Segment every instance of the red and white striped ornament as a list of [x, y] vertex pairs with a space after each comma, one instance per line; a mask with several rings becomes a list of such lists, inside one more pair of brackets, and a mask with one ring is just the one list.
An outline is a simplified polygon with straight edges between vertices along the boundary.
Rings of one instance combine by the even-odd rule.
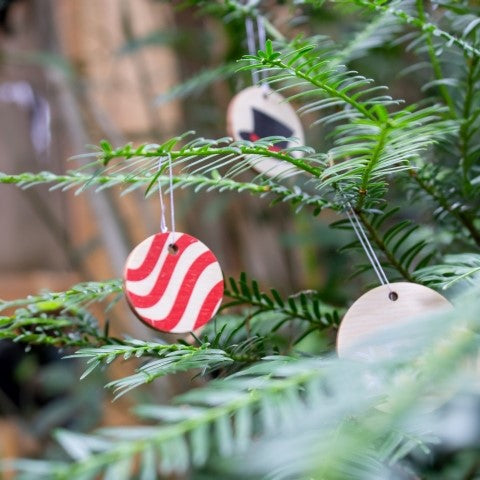
[[137, 317], [149, 326], [160, 331], [174, 333], [186, 333], [197, 329], [211, 320], [220, 306], [224, 291], [222, 271], [216, 257], [201, 241], [187, 234], [176, 232], [166, 232], [153, 235], [143, 241], [132, 251], [127, 260], [124, 271], [124, 288], [129, 305]]

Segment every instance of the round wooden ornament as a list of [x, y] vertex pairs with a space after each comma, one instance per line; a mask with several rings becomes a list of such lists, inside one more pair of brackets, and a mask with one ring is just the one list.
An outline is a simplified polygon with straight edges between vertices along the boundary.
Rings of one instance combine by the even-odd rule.
[[[350, 308], [345, 315], [340, 325], [337, 337], [337, 350], [339, 357], [348, 358], [370, 359], [379, 358], [389, 355], [389, 346], [383, 346], [374, 341], [374, 336], [389, 327], [400, 325], [409, 321], [416, 317], [439, 311], [453, 308], [452, 304], [440, 294], [429, 288], [418, 284], [405, 282], [400, 282], [379, 286], [361, 296]], [[371, 337], [372, 343], [368, 344]]]
[[[227, 130], [234, 140], [246, 140], [253, 141], [272, 136], [296, 137], [300, 145], [304, 144], [304, 132], [298, 116], [290, 104], [279, 94], [263, 87], [252, 86], [241, 91], [231, 100], [227, 112]], [[259, 172], [271, 176], [286, 176], [292, 173], [293, 168], [290, 163], [273, 158], [251, 158], [251, 166]], [[291, 142], [280, 142], [271, 147], [271, 151], [278, 152], [288, 147]], [[301, 156], [301, 152], [292, 152], [292, 155], [298, 158]]]
[[207, 323], [214, 316], [221, 304], [224, 289], [222, 272], [216, 257], [201, 241], [187, 234], [176, 232], [167, 232], [153, 235], [141, 242], [129, 255], [124, 270], [124, 288], [127, 300], [132, 310], [139, 319], [149, 326], [160, 331], [174, 333], [184, 333], [192, 331]]

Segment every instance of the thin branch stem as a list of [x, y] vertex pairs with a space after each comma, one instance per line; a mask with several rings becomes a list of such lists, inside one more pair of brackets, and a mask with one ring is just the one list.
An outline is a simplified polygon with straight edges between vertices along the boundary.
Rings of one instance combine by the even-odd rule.
[[314, 86], [326, 92], [331, 97], [340, 99], [347, 104], [351, 106], [365, 117], [377, 123], [380, 120], [363, 105], [347, 95], [343, 92], [335, 89], [311, 75], [302, 71], [301, 69], [292, 67], [288, 65], [280, 60], [271, 60], [262, 58], [261, 63], [269, 66], [276, 67], [282, 70], [291, 72], [295, 76], [304, 80], [305, 80]]
[[469, 232], [477, 245], [480, 246], [480, 231], [475, 226], [472, 218], [466, 213], [453, 208], [449, 201], [436, 191], [434, 187], [423, 180], [413, 169], [410, 174], [420, 187], [446, 211], [459, 221]]
[[469, 133], [469, 128], [473, 122], [471, 118], [473, 100], [476, 92], [475, 88], [476, 84], [475, 79], [477, 69], [479, 65], [479, 57], [471, 59], [468, 69], [468, 72], [466, 82], [466, 89], [463, 107], [463, 120], [461, 124], [459, 133], [461, 157], [460, 161], [462, 170], [464, 190], [465, 195], [469, 195], [471, 191], [471, 184], [469, 176], [471, 165], [468, 157], [470, 136]]
[[453, 44], [472, 56], [480, 56], [480, 50], [475, 46], [441, 29], [436, 25], [429, 22], [422, 21], [420, 18], [416, 18], [401, 10], [392, 7], [387, 4], [382, 4], [379, 2], [368, 0], [352, 0], [356, 4], [367, 8], [372, 11], [381, 12], [388, 12], [398, 18], [403, 23], [414, 26], [424, 32], [428, 32], [439, 37], [444, 39], [449, 44]]
[[369, 161], [364, 170], [362, 176], [361, 185], [359, 191], [359, 196], [357, 205], [357, 209], [361, 211], [364, 201], [365, 197], [367, 193], [367, 189], [370, 179], [371, 174], [374, 169], [379, 161], [386, 144], [390, 127], [390, 125], [387, 121], [385, 124], [380, 127], [380, 134], [374, 150]]
[[172, 161], [182, 158], [195, 157], [202, 157], [228, 155], [255, 155], [273, 158], [290, 163], [300, 169], [316, 177], [320, 177], [322, 171], [320, 168], [312, 166], [301, 158], [297, 158], [282, 151], [273, 151], [266, 147], [260, 146], [243, 146], [220, 147], [199, 147], [185, 148], [178, 150], [170, 150], [166, 149], [161, 146], [158, 149], [145, 151], [138, 153], [134, 151], [128, 151], [122, 148], [108, 152], [102, 152], [101, 158], [105, 165], [115, 158], [123, 158], [128, 159], [138, 155], [147, 158], [156, 158], [166, 156], [171, 157]]
[[[427, 30], [425, 33], [425, 38], [429, 56], [436, 79], [440, 81], [444, 79], [441, 66], [436, 54], [431, 31]], [[440, 84], [438, 87], [441, 95], [449, 109], [451, 118], [456, 118], [457, 114], [455, 109], [455, 105], [446, 85]], [[416, 5], [419, 19], [425, 24], [426, 22], [426, 16], [425, 14], [423, 0], [416, 0]]]
[[[231, 179], [218, 176], [209, 177], [200, 175], [181, 175], [172, 177], [172, 184], [179, 187], [204, 188], [208, 191], [213, 190], [226, 191], [247, 192], [254, 195], [276, 195], [276, 200], [289, 202], [296, 206], [310, 206], [316, 209], [335, 208], [333, 204], [317, 195], [308, 193], [302, 190], [297, 185], [294, 189], [278, 183], [268, 182], [261, 184], [250, 182], [239, 182]], [[77, 187], [79, 192], [89, 187], [99, 187], [103, 188], [121, 185], [131, 186], [132, 185], [145, 186], [153, 184], [154, 175], [134, 175], [129, 174], [93, 175], [74, 171], [63, 175], [59, 175], [49, 172], [30, 173], [28, 172], [12, 175], [5, 174], [0, 172], [0, 184], [11, 184], [26, 188], [41, 184], [56, 184], [64, 190]], [[169, 185], [169, 176], [161, 175], [155, 180], [163, 185]]]
[[[0, 319], [0, 339], [5, 340], [13, 340], [16, 342], [27, 343], [30, 345], [50, 345], [58, 348], [73, 347], [87, 347], [91, 348], [100, 347], [106, 344], [113, 343], [121, 343], [122, 340], [103, 336], [91, 329], [85, 330], [79, 329], [79, 323], [74, 322], [72, 317], [22, 317], [20, 320], [16, 317], [10, 317], [2, 316]], [[62, 331], [62, 329], [69, 329], [69, 332]]]
[[389, 262], [401, 275], [404, 279], [410, 282], [414, 282], [415, 280], [408, 270], [405, 269], [397, 259], [395, 255], [386, 245], [374, 227], [369, 221], [365, 213], [360, 210], [356, 210], [356, 213], [365, 228], [368, 232], [370, 237], [380, 251], [382, 251], [385, 256]]
[[248, 317], [251, 318], [258, 313], [268, 311], [277, 312], [286, 316], [291, 319], [295, 319], [307, 321], [318, 328], [323, 328], [336, 327], [337, 325], [330, 323], [325, 319], [325, 321], [314, 320], [311, 315], [308, 315], [299, 309], [295, 310], [288, 306], [288, 303], [282, 307], [279, 305], [272, 305], [270, 306], [260, 300], [256, 300], [241, 293], [236, 293], [226, 288], [225, 292], [225, 296], [233, 299], [234, 301], [227, 303], [222, 306], [222, 309], [228, 308], [241, 305], [247, 305], [259, 308], [259, 310]]

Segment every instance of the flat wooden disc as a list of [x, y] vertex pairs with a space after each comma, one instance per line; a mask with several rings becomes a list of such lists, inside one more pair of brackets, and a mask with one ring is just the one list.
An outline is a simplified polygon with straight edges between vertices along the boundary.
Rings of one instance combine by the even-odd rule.
[[[261, 87], [253, 86], [240, 91], [231, 101], [227, 112], [227, 130], [234, 140], [245, 140], [254, 141], [264, 138], [274, 136], [294, 137], [298, 139], [297, 145], [304, 145], [304, 132], [298, 116], [290, 104], [279, 94]], [[291, 175], [295, 170], [291, 164], [272, 158], [263, 158], [259, 159], [252, 156], [250, 159], [252, 167], [259, 172], [271, 176], [284, 176]], [[272, 151], [280, 151], [295, 144], [286, 142], [285, 144], [279, 143], [272, 147]], [[301, 152], [292, 152], [296, 158], [301, 157]]]
[[[209, 321], [215, 314], [221, 303], [224, 289], [221, 269], [215, 256], [201, 241], [187, 234], [167, 232], [154, 235], [141, 242], [131, 253], [126, 262], [124, 273], [124, 288], [127, 300], [132, 310], [138, 318], [151, 327], [164, 332], [183, 333], [197, 329]], [[175, 251], [170, 247], [175, 244]]]
[[[377, 344], [368, 345], [368, 339], [373, 337], [383, 329], [403, 323], [406, 323], [416, 317], [424, 315], [440, 310], [453, 308], [452, 304], [440, 294], [430, 288], [414, 283], [401, 282], [377, 287], [360, 297], [351, 307], [344, 316], [339, 329], [337, 339], [337, 352], [340, 357], [349, 358], [377, 358], [389, 352]], [[392, 290], [399, 297], [394, 301], [389, 296]]]

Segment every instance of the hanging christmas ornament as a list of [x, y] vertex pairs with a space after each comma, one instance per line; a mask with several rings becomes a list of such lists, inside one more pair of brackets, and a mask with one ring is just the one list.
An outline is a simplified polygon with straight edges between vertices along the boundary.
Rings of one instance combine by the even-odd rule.
[[161, 232], [151, 236], [136, 246], [127, 259], [124, 271], [124, 291], [129, 305], [136, 316], [147, 325], [162, 332], [185, 333], [198, 329], [212, 319], [220, 306], [224, 291], [222, 271], [216, 257], [201, 241], [189, 235], [175, 231], [174, 221], [172, 169], [170, 160], [169, 165], [171, 218], [172, 232], [166, 228], [163, 199], [160, 183], [159, 189], [161, 208]]
[[416, 317], [453, 308], [452, 304], [436, 291], [419, 284], [404, 282], [398, 282], [379, 286], [364, 294], [352, 305], [343, 318], [337, 335], [337, 353], [341, 357], [371, 359], [380, 358], [389, 354], [390, 345], [382, 345], [374, 338], [383, 330], [407, 323]]
[[181, 333], [193, 331], [207, 323], [217, 312], [223, 297], [223, 278], [220, 266], [215, 256], [201, 241], [187, 234], [176, 232], [166, 232], [153, 235], [142, 242], [132, 251], [127, 260], [124, 275], [124, 284], [127, 301], [137, 317], [151, 327], [164, 332]]
[[[249, 87], [238, 93], [231, 101], [227, 111], [227, 130], [234, 140], [246, 140], [254, 142], [269, 137], [280, 136], [288, 138], [295, 138], [295, 145], [303, 145], [305, 141], [302, 125], [295, 111], [283, 97], [270, 89], [266, 81], [265, 73], [263, 71], [261, 82], [258, 71], [252, 69], [252, 80], [254, 84], [262, 83], [261, 86]], [[280, 177], [290, 175], [295, 172], [294, 167], [288, 162], [275, 158], [249, 156], [250, 165], [260, 173], [270, 176]], [[266, 41], [265, 26], [261, 17], [256, 18], [257, 35], [256, 33], [253, 19], [248, 17], [245, 22], [248, 48], [250, 55], [255, 55], [257, 48], [257, 36], [259, 48], [264, 48]], [[275, 143], [269, 150], [277, 153], [291, 146], [289, 141]], [[301, 152], [290, 152], [290, 154], [297, 158], [301, 157]]]
[[[278, 136], [289, 138], [293, 137], [297, 139], [300, 144], [304, 144], [304, 135], [302, 126], [293, 108], [282, 96], [261, 86], [261, 87], [252, 86], [241, 91], [232, 99], [227, 112], [227, 129], [234, 140], [248, 140], [253, 142], [267, 137]], [[259, 172], [271, 176], [284, 176], [293, 171], [292, 165], [288, 162], [273, 158], [258, 158], [251, 156], [251, 166]], [[288, 141], [277, 143], [269, 148], [273, 152], [280, 152], [290, 146]], [[301, 152], [295, 152], [291, 154], [297, 158], [301, 156]]]
[[364, 250], [379, 280], [382, 285], [368, 292], [358, 299], [346, 313], [341, 323], [337, 337], [337, 352], [340, 357], [371, 359], [391, 354], [389, 345], [380, 345], [376, 342], [374, 337], [383, 329], [409, 321], [413, 318], [435, 312], [440, 310], [453, 308], [450, 302], [434, 290], [418, 284], [405, 282], [390, 283], [374, 250], [352, 206], [346, 201], [346, 214], [358, 239]]

